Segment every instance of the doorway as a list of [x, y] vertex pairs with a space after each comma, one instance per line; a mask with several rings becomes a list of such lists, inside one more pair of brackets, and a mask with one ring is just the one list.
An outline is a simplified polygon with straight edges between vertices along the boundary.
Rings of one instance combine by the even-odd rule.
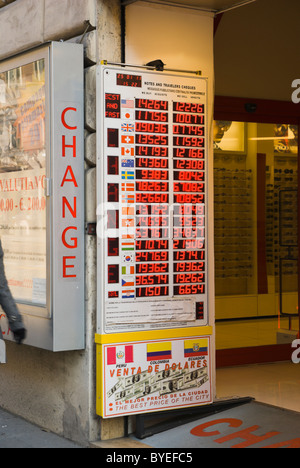
[[216, 331], [217, 366], [274, 361], [290, 358], [292, 342], [299, 334], [298, 291], [298, 123], [286, 116], [284, 120], [268, 117], [238, 115], [223, 110], [219, 119], [215, 112], [214, 131], [214, 152], [215, 274]]

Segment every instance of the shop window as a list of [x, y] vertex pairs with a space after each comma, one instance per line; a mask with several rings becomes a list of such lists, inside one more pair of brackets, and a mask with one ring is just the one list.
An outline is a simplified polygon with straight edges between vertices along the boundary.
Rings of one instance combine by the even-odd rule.
[[298, 293], [298, 274], [297, 265], [298, 251], [297, 240], [298, 138], [298, 127], [294, 125], [237, 122], [231, 121], [214, 121], [214, 169], [215, 209], [215, 270], [216, 292], [216, 320], [272, 316], [280, 320], [284, 318], [285, 314], [297, 317]]

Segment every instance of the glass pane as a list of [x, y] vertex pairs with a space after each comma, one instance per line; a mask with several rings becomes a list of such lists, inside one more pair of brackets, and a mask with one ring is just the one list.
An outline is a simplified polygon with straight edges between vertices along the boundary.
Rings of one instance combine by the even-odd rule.
[[18, 302], [31, 303], [42, 305], [46, 305], [46, 201], [44, 192], [45, 184], [46, 153], [45, 148], [45, 65], [44, 60], [40, 60], [5, 72], [0, 73], [0, 188], [1, 238], [5, 255], [5, 263], [6, 273], [10, 287], [15, 298]]
[[[298, 126], [283, 124], [263, 124], [221, 121], [215, 121], [214, 125], [215, 229], [216, 320], [223, 320], [217, 324], [220, 340], [218, 347], [235, 347], [281, 343], [286, 340], [295, 338], [293, 331], [298, 331], [298, 281], [297, 260], [298, 256], [297, 235], [297, 216]], [[232, 338], [230, 344], [225, 338], [230, 330]]]

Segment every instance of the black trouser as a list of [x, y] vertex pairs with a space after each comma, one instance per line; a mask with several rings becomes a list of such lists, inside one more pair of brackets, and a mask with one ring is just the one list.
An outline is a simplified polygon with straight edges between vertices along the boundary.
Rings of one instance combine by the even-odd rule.
[[22, 318], [19, 312], [15, 301], [13, 297], [9, 288], [5, 273], [5, 272], [3, 259], [4, 255], [1, 242], [0, 240], [0, 305], [5, 313], [9, 322], [12, 331], [15, 331], [23, 327], [23, 323]]

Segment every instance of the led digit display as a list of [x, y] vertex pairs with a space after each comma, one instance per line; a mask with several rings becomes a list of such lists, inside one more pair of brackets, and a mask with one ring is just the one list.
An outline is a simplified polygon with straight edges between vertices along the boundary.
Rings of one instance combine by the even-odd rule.
[[167, 218], [163, 216], [159, 216], [153, 217], [141, 216], [143, 217], [137, 217], [136, 220], [136, 225], [140, 227], [152, 227], [150, 226], [157, 227], [165, 227], [169, 225], [168, 218]]
[[204, 161], [202, 160], [192, 160], [180, 159], [176, 159], [174, 160], [173, 161], [173, 165], [174, 169], [196, 170], [202, 171], [204, 168]]
[[191, 149], [185, 148], [174, 148], [173, 150], [173, 154], [174, 158], [196, 158], [203, 159], [205, 155], [204, 150], [200, 149], [192, 148]]
[[188, 114], [175, 114], [177, 113], [173, 114], [173, 123], [187, 124], [200, 125], [204, 125], [205, 121], [205, 119], [204, 115]]
[[136, 273], [138, 274], [157, 273], [168, 273], [169, 271], [169, 264], [167, 263], [139, 263], [137, 264], [136, 265]]
[[119, 146], [119, 129], [113, 128], [108, 128], [107, 133], [107, 138], [108, 142], [107, 144], [109, 148], [118, 148]]
[[139, 75], [125, 74], [118, 73], [117, 76], [117, 84], [118, 86], [137, 87], [139, 88], [142, 87], [142, 76]]
[[152, 180], [168, 180], [169, 176], [169, 175], [168, 171], [158, 170], [136, 170], [136, 179], [141, 180], [139, 179]]
[[168, 215], [169, 211], [169, 207], [166, 205], [136, 205], [136, 214], [139, 215], [149, 215], [147, 216], [154, 215]]
[[111, 257], [115, 256], [119, 256], [119, 238], [108, 238], [107, 240], [108, 244], [107, 248], [108, 256]]
[[199, 147], [200, 148], [204, 147], [205, 143], [203, 138], [193, 137], [173, 137], [173, 145], [176, 146], [191, 147], [195, 148]]
[[137, 228], [136, 231], [136, 238], [147, 238], [154, 239], [165, 238], [169, 237], [169, 230], [166, 228]]
[[169, 194], [165, 193], [136, 193], [136, 202], [139, 203], [143, 203], [147, 204], [154, 203], [169, 203]]
[[169, 241], [167, 240], [137, 240], [135, 246], [136, 246], [136, 250], [168, 250], [169, 248]]
[[115, 265], [108, 265], [108, 284], [115, 284], [119, 283], [119, 265], [117, 264], [113, 264]]
[[174, 263], [174, 272], [190, 272], [201, 271], [201, 272], [205, 270], [205, 263], [203, 262], [196, 262], [190, 263], [184, 262], [180, 262], [178, 263]]
[[168, 159], [154, 159], [148, 158], [144, 157], [146, 158], [136, 158], [135, 160], [135, 164], [137, 168], [163, 168], [167, 169], [169, 167], [169, 163]]
[[204, 226], [204, 217], [198, 217], [187, 216], [183, 217], [174, 217], [174, 226], [183, 226], [187, 227]]
[[173, 257], [174, 261], [181, 261], [200, 260], [204, 260], [205, 258], [205, 253], [202, 249], [202, 251], [176, 251], [173, 253]]
[[173, 133], [176, 135], [185, 135], [200, 136], [204, 136], [204, 127], [197, 126], [193, 125], [194, 126], [177, 125], [173, 125]]
[[168, 136], [163, 135], [143, 134], [136, 134], [136, 142], [137, 144], [146, 145], [160, 145], [167, 146], [169, 141]]
[[200, 192], [204, 192], [204, 185], [203, 183], [185, 182], [181, 183], [179, 182], [175, 182], [174, 185], [174, 191], [177, 192], [186, 192], [190, 193], [195, 192], [199, 193]]
[[167, 147], [163, 147], [143, 146], [136, 146], [135, 148], [135, 152], [136, 156], [164, 157], [168, 157], [169, 153]]
[[119, 200], [119, 184], [115, 183], [108, 183], [107, 186], [107, 201], [110, 202], [118, 202]]
[[136, 286], [146, 286], [151, 285], [168, 284], [168, 279], [169, 279], [168, 275], [143, 275], [141, 276], [137, 275], [136, 278]]
[[168, 110], [168, 101], [151, 100], [145, 99], [135, 99], [135, 107], [139, 109], [143, 109], [162, 110]]
[[165, 286], [156, 286], [154, 287], [136, 288], [136, 293], [137, 297], [149, 297], [168, 296], [169, 294], [169, 287]]
[[[205, 244], [204, 239], [192, 239], [188, 240], [182, 239], [184, 240], [178, 240], [178, 239], [173, 241], [173, 248], [174, 250], [178, 249], [178, 250], [182, 249], [187, 250], [200, 250], [205, 248]], [[205, 260], [205, 256], [204, 251], [200, 253], [202, 254], [201, 260]], [[181, 260], [181, 258], [177, 258], [177, 260]], [[178, 255], [181, 256], [181, 254]], [[174, 259], [175, 261], [175, 256]]]
[[[141, 182], [136, 182], [136, 190], [140, 192], [147, 192], [151, 191], [158, 192], [168, 192], [169, 190], [169, 184], [166, 182], [157, 182], [147, 181], [143, 181]], [[152, 201], [154, 202], [158, 203], [160, 202]]]
[[168, 132], [168, 125], [158, 123], [142, 122], [136, 122], [135, 126], [135, 130], [136, 132], [153, 133], [167, 134]]
[[107, 174], [110, 175], [118, 175], [119, 173], [119, 157], [117, 156], [108, 156], [107, 159]]
[[173, 105], [173, 111], [176, 112], [185, 112], [192, 113], [203, 114], [204, 112], [204, 105], [202, 104], [194, 103], [178, 102], [174, 102]]
[[174, 289], [174, 295], [185, 295], [204, 294], [205, 292], [205, 285], [203, 284], [195, 284], [191, 285], [185, 285], [175, 286]]
[[198, 206], [190, 205], [175, 205], [173, 209], [174, 213], [174, 215], [191, 215], [189, 216], [202, 215], [202, 217], [205, 213], [205, 209], [204, 205], [196, 205]]
[[106, 93], [105, 96], [105, 117], [108, 118], [120, 118], [121, 114], [121, 105], [120, 98], [121, 98], [120, 94], [116, 94]]
[[204, 181], [204, 172], [197, 171], [174, 171], [174, 180], [191, 181]]
[[202, 273], [191, 273], [185, 274], [179, 273], [181, 274], [177, 274], [173, 275], [174, 282], [175, 284], [186, 283], [192, 284], [195, 283], [203, 283], [205, 279], [205, 275]]
[[167, 251], [153, 251], [155, 252], [149, 251], [143, 252], [139, 251], [141, 252], [136, 252], [136, 262], [165, 262], [169, 260], [169, 252]]
[[173, 230], [173, 235], [174, 239], [181, 238], [193, 238], [204, 237], [204, 228], [198, 228], [198, 229], [190, 227], [180, 228], [176, 228], [176, 226]]
[[204, 194], [190, 194], [186, 193], [184, 194], [180, 193], [178, 194], [174, 194], [174, 202], [176, 203], [185, 204], [183, 203], [192, 204], [200, 204], [204, 203], [205, 199]]
[[137, 121], [141, 120], [155, 122], [168, 122], [168, 113], [164, 112], [160, 112], [142, 111], [139, 110], [135, 112], [135, 117]]
[[119, 229], [119, 211], [117, 210], [107, 210], [107, 229]]

